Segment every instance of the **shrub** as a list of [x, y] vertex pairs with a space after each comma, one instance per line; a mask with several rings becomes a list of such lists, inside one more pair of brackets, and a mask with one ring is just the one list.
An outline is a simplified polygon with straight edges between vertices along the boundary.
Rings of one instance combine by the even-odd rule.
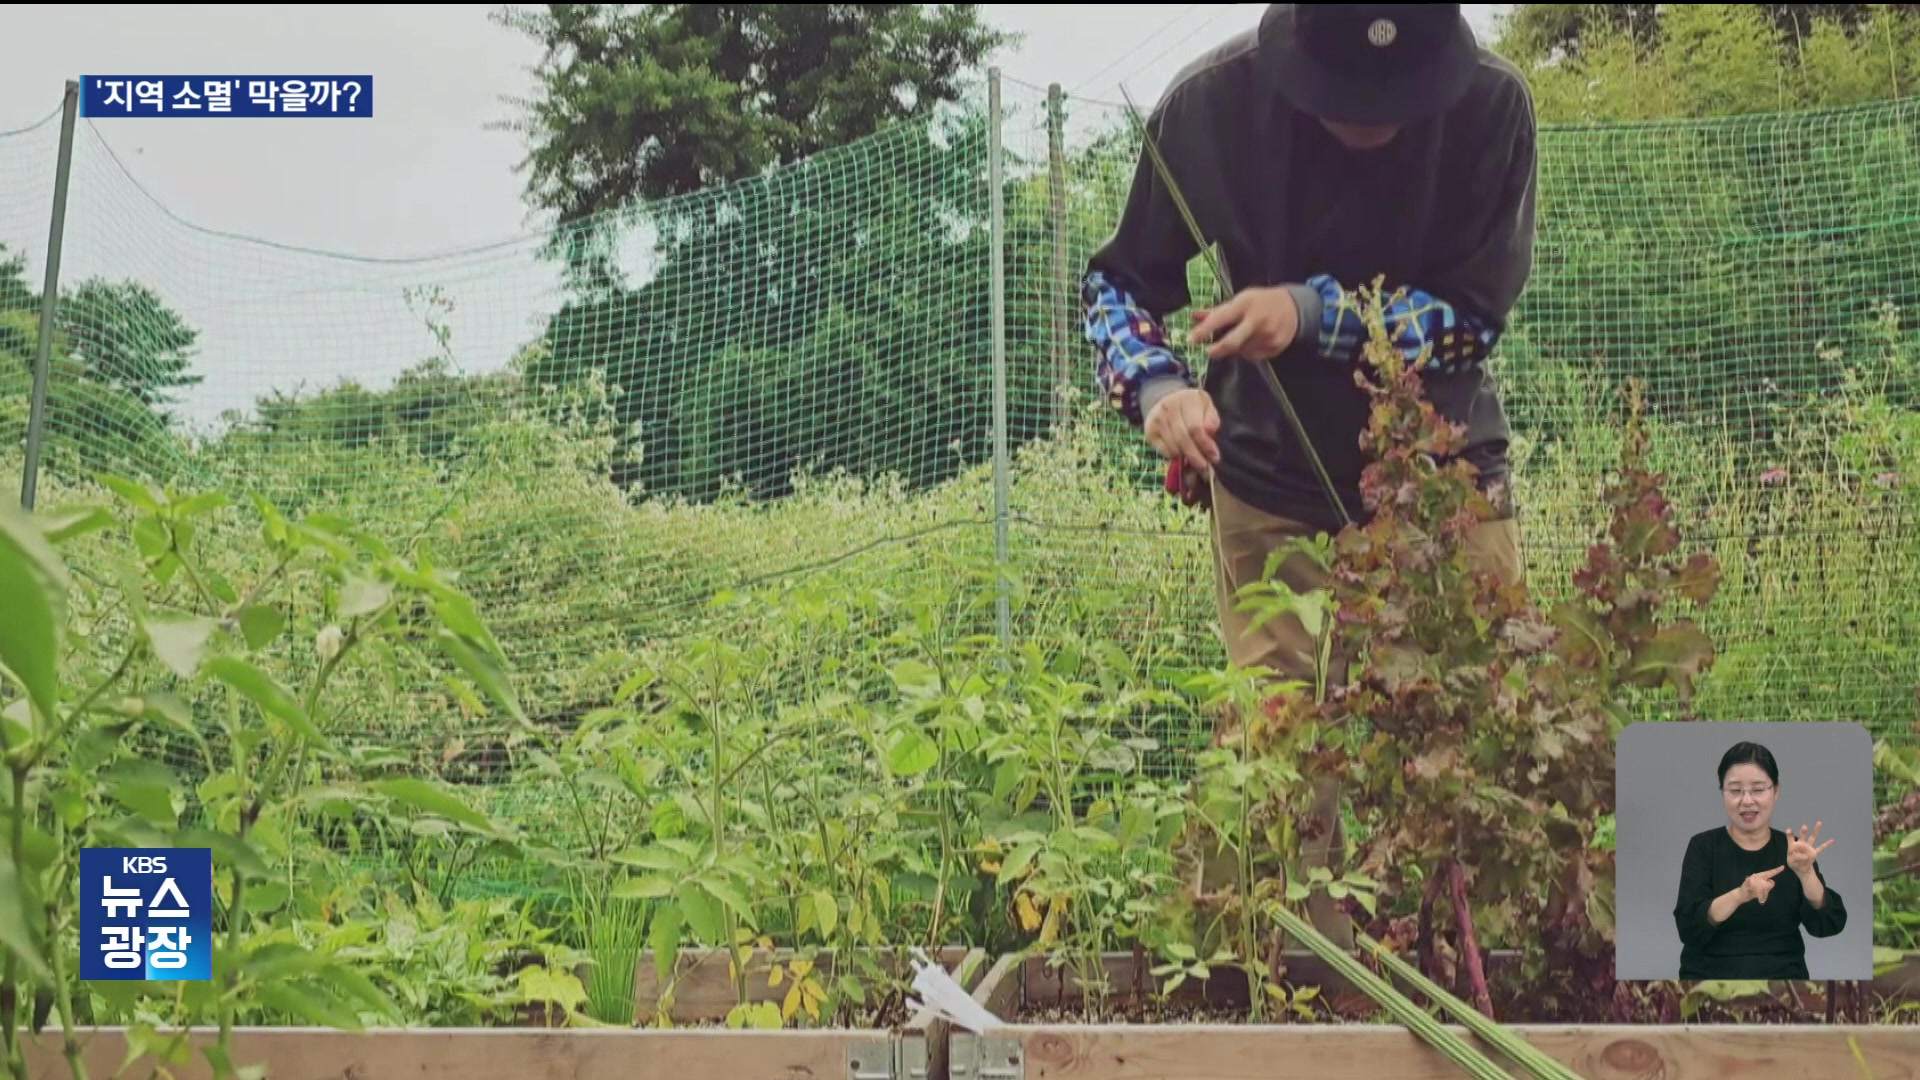
[[[1393, 898], [1425, 885], [1416, 928], [1424, 961], [1432, 975], [1435, 901], [1444, 895], [1455, 916], [1455, 945], [1479, 1009], [1492, 1011], [1477, 940], [1482, 927], [1512, 932], [1552, 954], [1555, 966], [1587, 972], [1597, 988], [1611, 980], [1610, 854], [1594, 842], [1613, 805], [1613, 740], [1643, 695], [1672, 690], [1685, 707], [1714, 657], [1713, 643], [1691, 620], [1667, 615], [1677, 599], [1705, 606], [1716, 592], [1719, 566], [1706, 554], [1685, 555], [1660, 476], [1646, 468], [1646, 443], [1636, 397], [1619, 467], [1603, 491], [1611, 520], [1573, 576], [1574, 594], [1551, 607], [1536, 602], [1526, 581], [1503, 583], [1471, 563], [1466, 544], [1474, 528], [1496, 517], [1499, 485], [1483, 491], [1473, 466], [1457, 459], [1463, 432], [1438, 418], [1423, 396], [1421, 374], [1390, 346], [1377, 287], [1364, 300], [1371, 340], [1358, 382], [1374, 403], [1363, 445], [1371, 460], [1362, 477], [1369, 520], [1274, 553], [1265, 579], [1242, 590], [1243, 601], [1258, 619], [1293, 612], [1322, 645], [1315, 679], [1279, 685], [1238, 733], [1241, 757], [1290, 763], [1246, 838], [1276, 846], [1283, 866], [1300, 839], [1286, 824], [1305, 807], [1299, 776], [1338, 778], [1364, 833], [1356, 873], [1339, 882], [1320, 869], [1305, 881], [1243, 879], [1243, 947], [1263, 905], [1304, 898], [1312, 884], [1372, 909], [1371, 887]], [[1294, 551], [1305, 551], [1327, 572], [1324, 588], [1296, 595], [1272, 575]]]

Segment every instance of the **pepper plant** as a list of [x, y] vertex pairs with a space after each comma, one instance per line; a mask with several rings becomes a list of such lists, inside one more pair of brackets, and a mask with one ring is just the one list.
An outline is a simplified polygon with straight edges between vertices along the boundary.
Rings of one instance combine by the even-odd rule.
[[[260, 1013], [349, 1030], [371, 1020], [405, 1022], [391, 995], [368, 975], [379, 963], [366, 957], [371, 924], [353, 941], [328, 909], [341, 894], [308, 877], [320, 821], [363, 815], [385, 825], [410, 816], [419, 832], [461, 830], [510, 852], [527, 853], [509, 830], [472, 809], [439, 784], [390, 772], [381, 753], [346, 744], [331, 729], [330, 690], [345, 669], [365, 657], [379, 664], [453, 665], [481, 693], [511, 707], [499, 649], [469, 600], [421, 549], [403, 553], [335, 518], [317, 514], [293, 520], [257, 499], [258, 548], [247, 553], [262, 570], [237, 582], [200, 556], [199, 541], [231, 505], [220, 493], [189, 496], [106, 476], [116, 501], [33, 514], [0, 509], [0, 747], [7, 773], [6, 859], [0, 866], [0, 1022], [10, 1076], [27, 1078], [26, 1040], [54, 1024], [72, 1077], [86, 1080], [79, 1025], [106, 1016], [131, 1017], [129, 1051], [180, 1065], [189, 1056], [184, 1027], [216, 1027], [218, 1037], [201, 1049], [216, 1078], [257, 1077], [261, 1071], [232, 1060], [231, 1035], [240, 1019]], [[210, 980], [167, 984], [80, 982], [73, 962], [79, 950], [100, 946], [79, 936], [79, 850], [90, 847], [198, 847], [212, 850], [214, 870]], [[568, 972], [521, 973], [532, 1003], [577, 1005], [577, 980]], [[189, 760], [170, 763], [166, 748], [191, 746]]]

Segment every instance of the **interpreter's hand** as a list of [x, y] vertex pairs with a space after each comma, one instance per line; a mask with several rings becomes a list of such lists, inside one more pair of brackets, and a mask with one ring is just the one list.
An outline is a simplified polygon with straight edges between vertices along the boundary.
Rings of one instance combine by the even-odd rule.
[[1811, 832], [1802, 824], [1797, 835], [1793, 829], [1787, 830], [1788, 845], [1787, 864], [1798, 876], [1805, 877], [1812, 875], [1814, 860], [1834, 842], [1831, 838], [1824, 844], [1815, 847], [1822, 824], [1817, 822]]
[[1258, 362], [1270, 361], [1291, 347], [1298, 331], [1300, 314], [1293, 296], [1283, 287], [1246, 288], [1220, 307], [1196, 311], [1196, 321], [1190, 337], [1196, 343], [1210, 343], [1207, 354], [1210, 360], [1237, 357]]
[[1203, 389], [1185, 388], [1167, 395], [1155, 404], [1145, 423], [1145, 433], [1150, 443], [1167, 459], [1180, 459], [1198, 477], [1206, 475], [1221, 456], [1213, 437], [1220, 427], [1220, 418], [1209, 394]]
[[1774, 877], [1787, 867], [1781, 866], [1768, 871], [1756, 873], [1747, 877], [1741, 887], [1744, 900], [1759, 902], [1763, 905], [1775, 884]]

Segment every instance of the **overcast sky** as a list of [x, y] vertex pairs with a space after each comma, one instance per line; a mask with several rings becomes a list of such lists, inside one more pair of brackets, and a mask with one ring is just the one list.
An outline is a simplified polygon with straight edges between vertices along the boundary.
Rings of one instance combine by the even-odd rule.
[[[0, 5], [0, 39], [12, 45], [0, 70], [0, 244], [27, 255], [34, 283], [43, 275], [64, 80], [87, 74], [368, 74], [375, 80], [376, 116], [352, 120], [81, 119], [77, 136], [61, 280], [134, 277], [154, 287], [202, 333], [198, 367], [207, 382], [188, 397], [188, 414], [203, 421], [272, 389], [330, 384], [345, 375], [377, 387], [431, 352], [434, 344], [400, 297], [408, 285], [441, 285], [455, 298], [454, 351], [463, 371], [495, 369], [537, 332], [537, 316], [555, 305], [551, 271], [538, 260], [516, 165], [525, 151], [515, 135], [484, 128], [512, 114], [501, 96], [527, 92], [537, 52], [527, 40], [492, 23], [486, 5], [81, 6]], [[985, 5], [991, 24], [1026, 35], [1022, 45], [1000, 57], [1010, 104], [1035, 100], [1052, 81], [1079, 96], [1118, 101], [1120, 82], [1144, 106], [1190, 56], [1258, 20], [1264, 4], [1152, 5], [1124, 15], [1109, 5]], [[1466, 5], [1483, 36], [1503, 5]]]

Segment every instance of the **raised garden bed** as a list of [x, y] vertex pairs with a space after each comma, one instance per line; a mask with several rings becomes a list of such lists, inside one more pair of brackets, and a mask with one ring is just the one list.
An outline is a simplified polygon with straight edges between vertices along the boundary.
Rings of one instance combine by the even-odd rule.
[[[1071, 1076], [1075, 1080], [1306, 1080], [1323, 1077], [1458, 1080], [1464, 1073], [1416, 1035], [1379, 1016], [1368, 998], [1311, 953], [1287, 954], [1288, 986], [1318, 988], [1304, 1016], [1277, 1005], [1270, 1022], [1250, 1023], [1244, 978], [1223, 970], [1203, 982], [1188, 981], [1168, 995], [1156, 993], [1161, 981], [1140, 970], [1131, 954], [1109, 955], [1098, 968], [1104, 991], [1084, 994], [1071, 968], [1026, 955], [1003, 956], [972, 991], [972, 997], [1006, 1024], [985, 1033], [955, 1031], [950, 1042], [949, 1080], [1036, 1080]], [[1529, 1043], [1589, 1080], [1721, 1080], [1730, 1076], [1920, 1080], [1920, 1026], [1799, 1024], [1617, 1025], [1507, 1024]], [[1495, 953], [1489, 967], [1496, 971], [1510, 959]], [[1455, 1033], [1473, 1041], [1464, 1028], [1448, 1024]], [[1855, 1062], [1856, 1047], [1868, 1071]]]
[[[231, 1045], [236, 1066], [263, 1066], [265, 1080], [736, 1080], [889, 1080], [895, 1076], [893, 1034], [883, 1031], [753, 1031], [602, 1029], [562, 1030], [514, 1028], [381, 1029], [360, 1033], [310, 1028], [249, 1028], [236, 1031]], [[146, 1057], [120, 1072], [126, 1048], [124, 1028], [85, 1031], [85, 1063], [90, 1079], [148, 1080], [158, 1062]], [[30, 1080], [68, 1080], [70, 1074], [60, 1052], [59, 1033], [48, 1031], [26, 1046]], [[168, 1067], [172, 1080], [212, 1080], [213, 1075], [198, 1047], [214, 1043], [215, 1031], [195, 1029], [193, 1061]]]
[[[734, 1080], [927, 1080], [945, 1077], [948, 1027], [929, 1010], [911, 1010], [894, 995], [878, 1005], [872, 1025], [839, 1027], [805, 1021], [784, 1029], [728, 1028], [725, 1018], [738, 1002], [725, 951], [685, 949], [677, 957], [672, 984], [671, 1027], [652, 1026], [662, 989], [652, 953], [642, 953], [636, 966], [634, 1028], [530, 1028], [382, 1029], [354, 1032], [302, 1027], [237, 1029], [232, 1040], [233, 1060], [238, 1067], [264, 1066], [266, 1080]], [[148, 1077], [163, 1063], [174, 1080], [213, 1080], [201, 1048], [216, 1041], [212, 1028], [192, 1031], [193, 1059], [164, 1063], [144, 1057], [125, 1070], [127, 1028], [86, 1028], [81, 1034], [89, 1079]], [[795, 953], [756, 951], [746, 965], [748, 1002], [782, 1004], [791, 986], [770, 984], [774, 965], [791, 963]], [[48, 1030], [26, 1045], [30, 1080], [71, 1080], [58, 1031]], [[987, 953], [955, 947], [929, 953], [964, 986], [970, 987], [987, 972]], [[877, 950], [869, 954], [888, 974], [908, 983], [913, 972], [905, 950]], [[825, 979], [835, 972], [834, 956], [802, 954]]]
[[[949, 1027], [930, 1010], [911, 1010], [905, 994], [890, 989], [885, 1000], [870, 1002], [862, 1027], [841, 1029], [861, 1046], [883, 1047], [855, 1065], [847, 1063], [847, 1080], [924, 1080], [945, 1075]], [[682, 949], [669, 985], [661, 983], [653, 954], [644, 951], [637, 960], [635, 978], [635, 1024], [655, 1025], [657, 1008], [670, 991], [672, 1025], [700, 1029], [720, 1028], [738, 1000], [725, 951]], [[797, 955], [789, 950], [756, 950], [747, 962], [745, 985], [750, 1004], [783, 1004], [792, 988], [790, 978], [772, 979], [775, 966], [790, 968]], [[955, 946], [927, 953], [963, 987], [971, 990], [987, 972], [990, 958], [983, 950]], [[898, 949], [879, 949], [865, 954], [865, 959], [885, 974], [890, 986], [904, 987], [912, 983], [911, 953]], [[839, 977], [834, 950], [803, 953], [822, 984]], [[732, 1034], [780, 1035], [785, 1032], [728, 1032]], [[724, 1071], [710, 1074], [717, 1077], [734, 1075]], [[824, 1077], [817, 1069], [807, 1076]]]

